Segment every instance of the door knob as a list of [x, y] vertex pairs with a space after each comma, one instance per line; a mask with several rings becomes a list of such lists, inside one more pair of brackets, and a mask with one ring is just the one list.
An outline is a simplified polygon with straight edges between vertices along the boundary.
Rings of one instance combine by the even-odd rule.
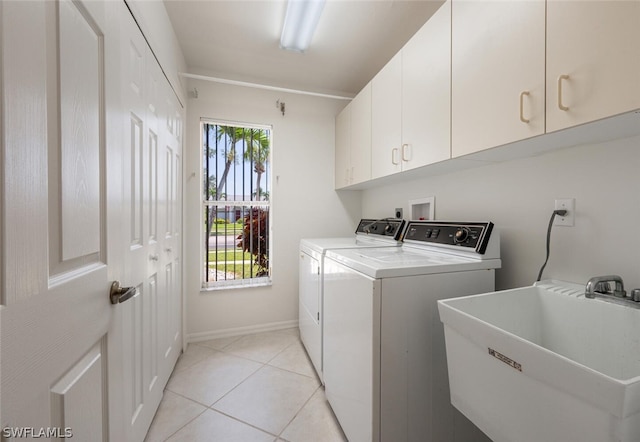
[[110, 297], [111, 304], [116, 304], [124, 302], [131, 298], [135, 295], [137, 291], [136, 287], [121, 287], [119, 281], [114, 281], [111, 286], [109, 295]]

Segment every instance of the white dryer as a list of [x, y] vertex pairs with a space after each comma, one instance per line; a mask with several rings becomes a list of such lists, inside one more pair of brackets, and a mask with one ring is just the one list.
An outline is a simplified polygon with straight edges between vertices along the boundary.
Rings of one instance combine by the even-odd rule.
[[299, 281], [299, 327], [301, 339], [321, 381], [323, 377], [322, 370], [322, 321], [323, 317], [322, 306], [324, 256], [328, 250], [379, 247], [399, 247], [406, 222], [400, 219], [361, 219], [358, 225], [354, 236], [341, 238], [319, 238], [301, 239], [300, 244]]
[[498, 233], [491, 222], [470, 222], [408, 221], [402, 247], [328, 250], [324, 262], [324, 353], [323, 368], [326, 396], [347, 437], [351, 442], [370, 441], [473, 442], [490, 440], [450, 404], [443, 325], [438, 317], [437, 300], [490, 291], [494, 289], [495, 269], [501, 267]]

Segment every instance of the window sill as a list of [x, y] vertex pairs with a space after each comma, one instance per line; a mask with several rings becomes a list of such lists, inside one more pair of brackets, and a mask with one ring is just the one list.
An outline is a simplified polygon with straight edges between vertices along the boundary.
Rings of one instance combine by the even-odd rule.
[[220, 283], [214, 286], [206, 287], [201, 287], [200, 292], [202, 294], [204, 294], [221, 291], [241, 289], [247, 289], [261, 287], [267, 287], [272, 285], [272, 279], [269, 277], [262, 278], [255, 278], [246, 282], [230, 281], [226, 283]]

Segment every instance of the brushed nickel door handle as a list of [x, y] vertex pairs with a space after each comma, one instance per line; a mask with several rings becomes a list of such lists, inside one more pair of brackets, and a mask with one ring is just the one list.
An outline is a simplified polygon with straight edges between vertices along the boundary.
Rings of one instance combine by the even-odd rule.
[[116, 304], [124, 302], [133, 297], [137, 292], [136, 287], [121, 287], [119, 281], [114, 281], [111, 286], [109, 295], [111, 304]]

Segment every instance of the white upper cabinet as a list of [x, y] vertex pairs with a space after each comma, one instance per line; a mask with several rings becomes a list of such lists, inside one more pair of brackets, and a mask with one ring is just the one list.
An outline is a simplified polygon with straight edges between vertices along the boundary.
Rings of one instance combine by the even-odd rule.
[[412, 38], [402, 50], [402, 139], [401, 162], [403, 171], [445, 160], [450, 158], [450, 121], [451, 53], [451, 1], [443, 4], [429, 20]]
[[545, 129], [545, 0], [506, 2], [491, 2], [480, 0], [452, 0], [452, 108], [451, 133], [452, 157], [457, 157], [489, 148], [543, 134]]
[[402, 117], [402, 89], [401, 85], [402, 67], [401, 53], [399, 51], [372, 80], [372, 149], [371, 168], [372, 179], [392, 174], [401, 170]]
[[350, 171], [350, 148], [351, 102], [337, 115], [335, 122], [335, 188], [339, 189], [349, 185]]
[[[351, 136], [337, 135], [340, 144], [350, 144], [349, 155], [337, 145], [336, 160], [340, 165], [336, 172], [336, 188], [349, 186], [450, 159], [475, 154], [472, 158], [496, 161], [535, 154], [576, 143], [593, 141], [593, 133], [600, 134], [608, 139], [640, 133], [634, 121], [629, 121], [629, 116], [613, 119], [608, 118], [640, 109], [640, 0], [520, 0], [516, 1], [452, 0], [446, 2], [389, 62], [350, 104], [350, 123], [336, 120], [336, 131], [348, 126]], [[550, 133], [573, 127], [571, 132]], [[598, 125], [578, 126], [599, 121]]]
[[451, 4], [447, 1], [412, 38], [399, 53], [394, 56], [372, 81], [372, 177], [377, 178], [444, 160], [450, 158], [450, 65], [451, 43]]
[[372, 138], [371, 127], [371, 82], [351, 101], [351, 130], [350, 153], [350, 184], [357, 184], [371, 179], [371, 142]]
[[336, 141], [335, 150], [335, 188], [338, 189], [363, 182], [371, 179], [371, 82], [336, 116], [335, 136]]
[[581, 1], [547, 0], [547, 132], [554, 131], [630, 111], [640, 108], [640, 1]]

